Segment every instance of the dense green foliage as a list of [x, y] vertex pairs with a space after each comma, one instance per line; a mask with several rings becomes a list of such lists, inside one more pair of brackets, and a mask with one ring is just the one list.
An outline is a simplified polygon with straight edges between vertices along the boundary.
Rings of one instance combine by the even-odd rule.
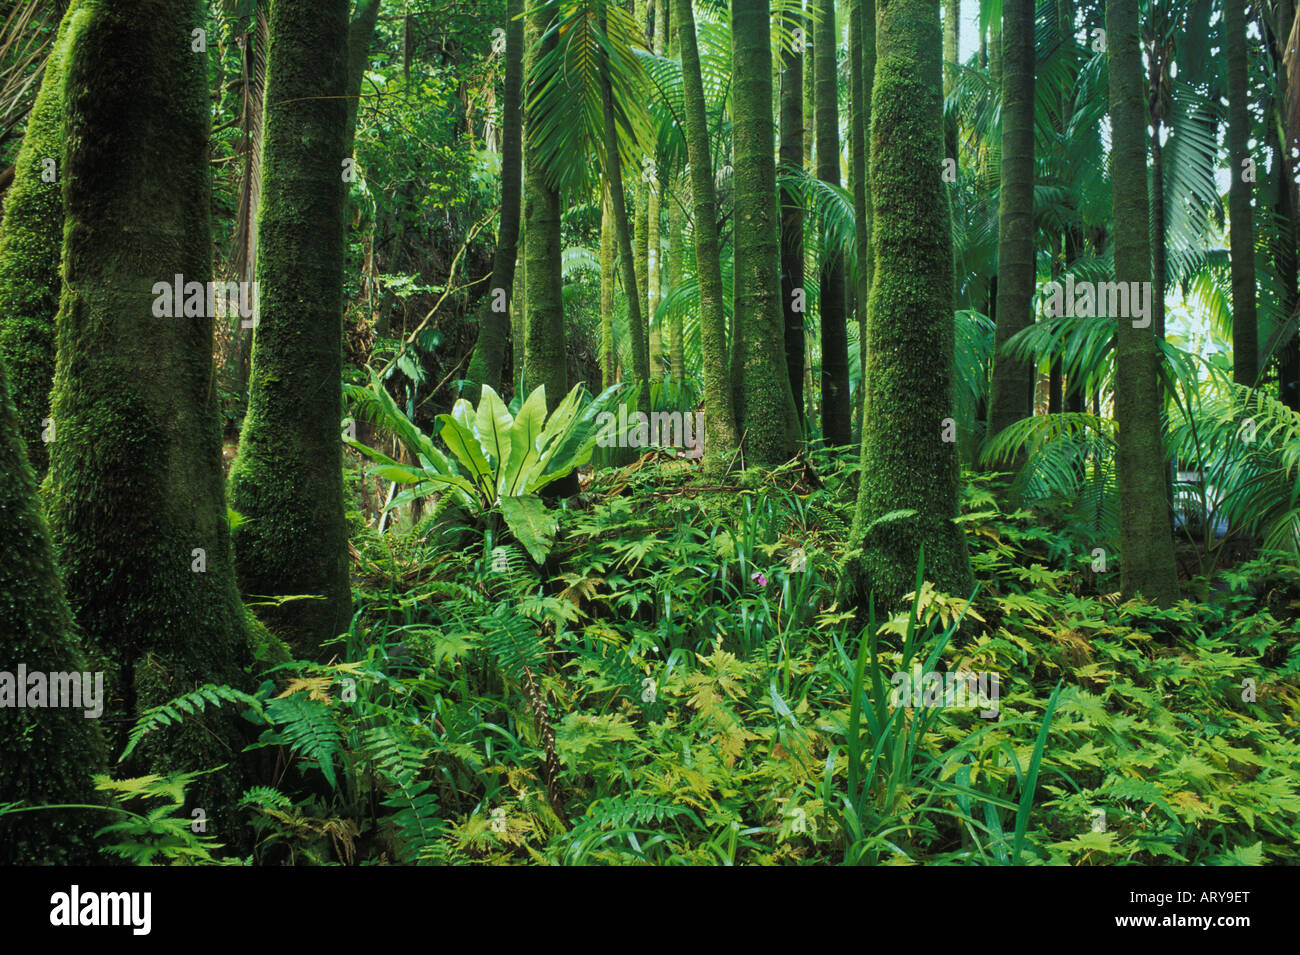
[[[1300, 61], [1294, 0], [171, 0], [19, 0], [0, 23], [0, 608], [0, 861], [144, 865], [663, 864], [1259, 865], [1300, 863], [1300, 262], [1297, 257]], [[103, 681], [98, 703], [38, 691]]]

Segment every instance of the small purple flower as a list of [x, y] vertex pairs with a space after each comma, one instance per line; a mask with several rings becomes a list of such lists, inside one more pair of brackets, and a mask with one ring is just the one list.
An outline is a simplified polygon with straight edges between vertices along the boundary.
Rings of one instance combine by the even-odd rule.
[[751, 575], [751, 579], [757, 582], [761, 586], [766, 586], [769, 580], [760, 572], [756, 572]]

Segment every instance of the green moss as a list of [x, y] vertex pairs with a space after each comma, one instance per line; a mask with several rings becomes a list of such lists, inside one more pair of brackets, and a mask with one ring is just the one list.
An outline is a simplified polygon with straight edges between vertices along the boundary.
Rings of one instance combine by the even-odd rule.
[[[58, 359], [51, 405], [60, 430], [51, 450], [49, 489], [50, 524], [71, 608], [85, 638], [113, 664], [111, 717], [131, 716], [204, 682], [246, 684], [247, 638], [233, 572], [222, 477], [219, 419], [212, 379], [212, 322], [204, 319], [154, 318], [152, 285], [178, 274], [203, 283], [210, 277], [208, 106], [204, 58], [190, 51], [190, 30], [201, 21], [201, 5], [190, 0], [139, 0], [129, 5], [103, 0], [82, 0], [70, 33], [66, 88], [64, 287], [57, 325]], [[244, 743], [235, 717], [227, 713], [199, 720], [181, 734], [160, 734], [124, 772], [206, 769], [229, 761]], [[210, 775], [192, 794], [212, 818], [224, 819], [240, 774], [233, 768], [220, 781]], [[196, 547], [205, 551], [205, 573], [191, 570]]]
[[[876, 77], [872, 103], [871, 148], [874, 272], [869, 312], [861, 477], [851, 541], [863, 552], [845, 576], [850, 595], [863, 605], [874, 591], [878, 608], [892, 604], [913, 587], [919, 550], [924, 545], [927, 578], [943, 590], [965, 596], [972, 584], [964, 536], [952, 519], [958, 512], [958, 463], [955, 443], [943, 442], [943, 420], [951, 416], [954, 350], [952, 250], [949, 207], [941, 178], [942, 139], [941, 46], [937, 5], [931, 0], [878, 0]], [[894, 511], [913, 511], [909, 517], [882, 520]]]
[[259, 250], [256, 267], [260, 306], [251, 359], [249, 407], [230, 477], [231, 505], [247, 519], [233, 535], [240, 589], [249, 597], [311, 596], [258, 610], [263, 620], [302, 655], [326, 654], [321, 645], [347, 629], [351, 613], [340, 438], [345, 187], [341, 173], [348, 146], [346, 88], [348, 3], [344, 0], [280, 0], [271, 7], [263, 159], [263, 186], [258, 221]]
[[[49, 463], [44, 433], [55, 366], [55, 317], [58, 311], [61, 282], [59, 271], [63, 229], [61, 172], [63, 145], [63, 86], [68, 27], [77, 7], [74, 3], [65, 17], [47, 65], [15, 164], [14, 181], [5, 199], [3, 223], [0, 227], [0, 357], [10, 370], [10, 389], [17, 412], [16, 423], [35, 474], [42, 477]], [[46, 182], [52, 161], [53, 180]]]

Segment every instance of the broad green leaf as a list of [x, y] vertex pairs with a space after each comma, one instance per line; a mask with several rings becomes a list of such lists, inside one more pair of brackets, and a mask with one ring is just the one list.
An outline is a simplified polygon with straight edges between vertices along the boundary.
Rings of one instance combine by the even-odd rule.
[[501, 504], [503, 516], [511, 532], [527, 550], [535, 562], [542, 563], [553, 544], [558, 525], [556, 518], [547, 509], [539, 497], [533, 494], [503, 497]]
[[[493, 503], [492, 494], [494, 487], [489, 480], [493, 472], [483, 454], [476, 435], [471, 429], [449, 415], [443, 414], [437, 417], [443, 424], [440, 434], [443, 441], [469, 473], [470, 478], [479, 489], [489, 506]], [[463, 402], [467, 408], [468, 402]]]
[[538, 440], [542, 432], [546, 416], [544, 386], [540, 386], [528, 396], [514, 420], [510, 435], [512, 449], [508, 466], [501, 471], [497, 486], [498, 495], [502, 498], [529, 491], [528, 480], [538, 460]]
[[476, 416], [476, 430], [481, 444], [488, 454], [490, 461], [495, 461], [497, 476], [507, 467], [512, 450], [509, 436], [512, 429], [513, 419], [505, 404], [496, 392], [489, 386], [483, 385], [482, 394]]

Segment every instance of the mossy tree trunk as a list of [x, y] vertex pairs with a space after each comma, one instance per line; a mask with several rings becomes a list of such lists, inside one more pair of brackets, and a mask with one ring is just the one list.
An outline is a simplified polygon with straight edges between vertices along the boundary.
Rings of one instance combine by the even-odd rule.
[[734, 236], [735, 325], [743, 339], [743, 417], [741, 422], [747, 465], [774, 466], [793, 458], [798, 443], [798, 424], [784, 356], [784, 317], [781, 299], [780, 223], [776, 182], [776, 148], [773, 118], [771, 30], [769, 0], [733, 0], [731, 8], [733, 44], [734, 120], [733, 128], [735, 217]]
[[[852, 411], [849, 398], [849, 373], [847, 346], [845, 269], [842, 255], [824, 233], [821, 237], [820, 258], [821, 408], [823, 438], [827, 445], [842, 445], [850, 442]], [[840, 185], [840, 151], [838, 97], [837, 40], [835, 0], [820, 0], [820, 17], [814, 28], [815, 44], [819, 53], [815, 61], [815, 109], [817, 174], [822, 181], [836, 186]]]
[[684, 99], [684, 130], [689, 159], [696, 259], [701, 305], [700, 325], [705, 407], [705, 467], [711, 474], [725, 468], [739, 445], [732, 398], [732, 385], [729, 374], [717, 214], [717, 204], [695, 20], [690, 0], [673, 0], [681, 53]]
[[1223, 37], [1226, 59], [1228, 106], [1227, 140], [1230, 180], [1229, 193], [1230, 244], [1233, 315], [1233, 378], [1236, 383], [1254, 387], [1258, 374], [1258, 346], [1253, 212], [1251, 203], [1253, 184], [1245, 179], [1243, 164], [1250, 158], [1249, 147], [1253, 123], [1249, 102], [1245, 0], [1224, 0]]
[[[1178, 589], [1164, 468], [1159, 464], [1166, 459], [1161, 432], [1161, 397], [1157, 374], [1159, 358], [1153, 329], [1136, 327], [1133, 320], [1119, 316], [1116, 343], [1115, 412], [1117, 431], [1117, 460], [1121, 521], [1121, 585], [1125, 596], [1141, 595], [1164, 606], [1176, 599]], [[1150, 282], [1151, 270], [1146, 164], [1146, 126], [1145, 89], [1138, 28], [1138, 0], [1106, 0], [1106, 21], [1112, 149], [1113, 215], [1115, 278], [1120, 283]]]
[[48, 468], [47, 438], [57, 438], [57, 425], [50, 429], [49, 404], [55, 366], [55, 317], [58, 311], [61, 284], [60, 267], [63, 234], [62, 171], [64, 98], [63, 93], [68, 15], [47, 61], [44, 74], [15, 163], [14, 180], [5, 199], [3, 222], [0, 226], [0, 360], [8, 365], [12, 398], [17, 412], [16, 424], [36, 476], [42, 477]]
[[[191, 51], [191, 31], [204, 22], [204, 7], [196, 0], [81, 0], [71, 22], [66, 66], [64, 184], [65, 213], [64, 284], [57, 326], [58, 356], [52, 402], [58, 433], [51, 447], [49, 519], [69, 604], [81, 630], [108, 661], [109, 718], [135, 715], [206, 683], [244, 685], [249, 661], [247, 628], [235, 581], [222, 476], [220, 426], [214, 385], [212, 315], [158, 317], [155, 283], [209, 282], [211, 254], [208, 97], [205, 56]], [[209, 711], [147, 739], [125, 770], [166, 773], [235, 763], [244, 741], [233, 713]], [[242, 774], [233, 767], [198, 781], [188, 794], [229, 842]]]
[[[805, 286], [804, 216], [801, 199], [791, 189], [781, 188], [781, 288], [784, 323], [785, 354], [795, 413], [802, 422], [805, 349], [805, 320], [807, 296]], [[795, 46], [783, 48], [780, 93], [780, 160], [783, 166], [801, 170], [803, 164], [805, 135], [803, 105], [803, 52]], [[799, 12], [790, 11], [786, 30], [803, 29], [807, 33], [807, 22]]]
[[[4, 363], [0, 361], [0, 537], [5, 543], [5, 558], [0, 564], [0, 670], [15, 674], [22, 663], [32, 670], [76, 674], [88, 671], [56, 567], [50, 537], [20, 433], [16, 410], [9, 393]], [[90, 776], [107, 768], [98, 719], [86, 717], [85, 710], [66, 707], [18, 708], [10, 705], [0, 708], [0, 738], [5, 739], [5, 757], [0, 763], [0, 803], [22, 801], [31, 805], [100, 803]], [[85, 865], [99, 861], [93, 848], [93, 834], [108, 819], [90, 811], [68, 810], [0, 816], [0, 865]], [[117, 690], [111, 681], [103, 683], [105, 696]]]
[[913, 587], [920, 548], [924, 547], [925, 577], [945, 592], [966, 596], [973, 585], [964, 536], [957, 524], [959, 472], [956, 442], [945, 441], [945, 420], [953, 416], [952, 386], [955, 342], [953, 319], [953, 261], [949, 204], [940, 175], [943, 151], [942, 52], [938, 0], [877, 0], [877, 59], [872, 101], [870, 180], [872, 185], [874, 274], [870, 301], [860, 486], [851, 540], [863, 553], [847, 570], [844, 597], [864, 607], [873, 592], [877, 609], [891, 608]]
[[998, 267], [995, 343], [990, 389], [988, 438], [992, 438], [1004, 429], [1033, 414], [1034, 363], [1009, 357], [1002, 349], [1009, 338], [1033, 323], [1033, 299], [1036, 271], [1033, 205], [1034, 163], [1034, 0], [1003, 0], [1001, 174], [999, 212]]
[[256, 274], [260, 306], [254, 334], [249, 403], [230, 480], [230, 505], [246, 519], [234, 535], [237, 570], [242, 591], [251, 597], [311, 596], [259, 608], [259, 616], [298, 653], [314, 656], [330, 653], [321, 646], [348, 628], [351, 610], [340, 440], [345, 184], [349, 161], [346, 94], [349, 25], [347, 0], [276, 0], [271, 7]]
[[510, 299], [513, 293], [521, 210], [522, 140], [523, 22], [521, 16], [525, 0], [508, 0], [506, 8], [506, 36], [502, 136], [502, 194], [500, 218], [491, 278], [486, 302], [481, 310], [476, 344], [466, 374], [468, 382], [465, 397], [476, 406], [484, 384], [499, 392], [501, 387], [501, 371], [505, 355], [509, 330]]

